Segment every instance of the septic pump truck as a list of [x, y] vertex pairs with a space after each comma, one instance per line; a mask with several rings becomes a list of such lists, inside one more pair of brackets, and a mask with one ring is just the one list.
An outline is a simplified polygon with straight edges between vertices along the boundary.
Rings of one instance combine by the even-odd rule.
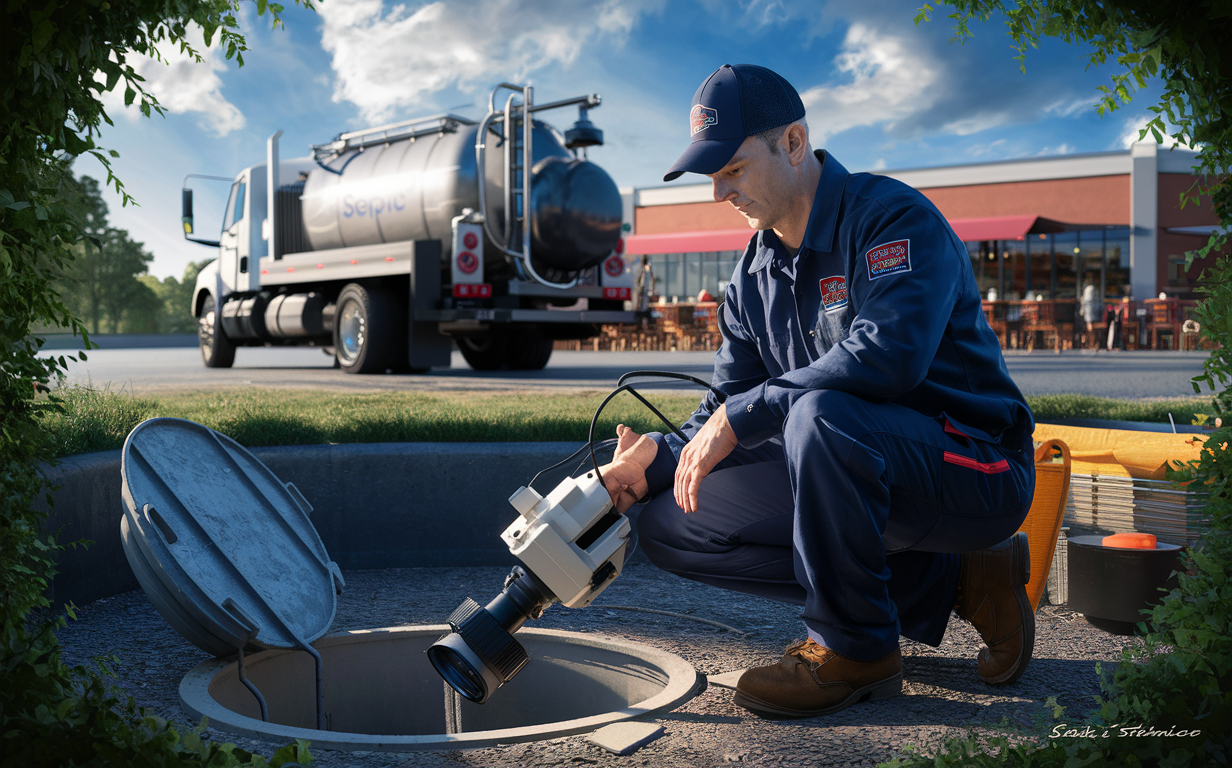
[[[280, 161], [277, 131], [268, 139], [266, 163], [248, 167], [234, 178], [188, 175], [182, 193], [184, 233], [187, 240], [218, 248], [218, 257], [200, 272], [192, 299], [205, 366], [230, 368], [237, 346], [316, 346], [335, 357], [337, 366], [349, 373], [415, 372], [449, 364], [453, 341], [474, 370], [543, 368], [556, 340], [596, 336], [600, 324], [634, 323], [634, 313], [624, 308], [632, 293], [633, 275], [622, 254], [622, 200], [611, 176], [586, 158], [587, 148], [603, 144], [603, 134], [587, 117], [601, 102], [595, 94], [535, 105], [532, 87], [504, 83], [493, 89], [482, 121], [445, 113], [342, 134], [329, 143], [311, 146], [312, 156]], [[218, 241], [195, 238], [190, 179], [231, 182]], [[579, 119], [564, 134], [533, 116], [537, 112], [576, 105]], [[496, 97], [508, 92], [502, 108]]]

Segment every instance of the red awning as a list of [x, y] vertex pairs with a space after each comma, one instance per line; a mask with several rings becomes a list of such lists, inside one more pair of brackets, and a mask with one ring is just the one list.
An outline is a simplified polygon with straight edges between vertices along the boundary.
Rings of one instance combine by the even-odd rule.
[[[756, 231], [748, 228], [735, 229], [634, 235], [626, 236], [624, 252], [629, 255], [732, 251], [743, 251]], [[1022, 215], [948, 220], [961, 241], [1006, 240], [1020, 240], [1029, 234], [1064, 232], [1070, 227], [1063, 223], [1032, 215]]]
[[994, 240], [1022, 240], [1028, 234], [1052, 233], [1065, 231], [1066, 226], [1059, 222], [1032, 215], [1023, 215], [962, 219], [952, 219], [948, 222], [963, 242]]
[[730, 251], [744, 251], [751, 238], [757, 233], [748, 227], [739, 229], [684, 232], [643, 235], [631, 235], [625, 238], [625, 253], [629, 255]]

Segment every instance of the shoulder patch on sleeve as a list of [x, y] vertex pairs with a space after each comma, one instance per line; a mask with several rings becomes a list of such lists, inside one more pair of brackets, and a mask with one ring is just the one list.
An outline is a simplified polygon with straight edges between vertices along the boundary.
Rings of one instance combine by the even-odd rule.
[[908, 238], [875, 246], [866, 252], [866, 257], [869, 280], [905, 272], [911, 271], [911, 265]]

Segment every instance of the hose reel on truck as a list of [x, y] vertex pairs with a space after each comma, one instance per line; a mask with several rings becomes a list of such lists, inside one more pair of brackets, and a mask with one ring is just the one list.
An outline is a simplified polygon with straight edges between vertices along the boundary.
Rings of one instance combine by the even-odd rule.
[[[610, 176], [583, 156], [588, 147], [601, 145], [602, 133], [589, 121], [588, 111], [601, 103], [597, 94], [535, 105], [531, 88], [501, 84], [490, 94], [488, 114], [478, 123], [456, 115], [438, 115], [339, 135], [333, 142], [314, 146], [312, 157], [279, 162], [276, 136], [271, 137], [266, 165], [247, 168], [234, 183], [218, 260], [199, 275], [194, 301], [206, 365], [227, 367], [226, 356], [207, 353], [230, 345], [316, 345], [333, 352], [345, 372], [413, 370], [448, 364], [451, 339], [474, 369], [544, 367], [554, 340], [594, 336], [599, 324], [634, 322], [622, 304], [631, 296], [632, 276], [621, 255], [621, 196]], [[538, 111], [577, 105], [580, 120], [563, 135], [533, 116]], [[185, 190], [185, 227], [191, 231], [191, 191]], [[205, 311], [207, 295], [215, 300], [213, 317]], [[495, 97], [510, 91], [500, 109]], [[244, 205], [248, 214], [233, 219]]]

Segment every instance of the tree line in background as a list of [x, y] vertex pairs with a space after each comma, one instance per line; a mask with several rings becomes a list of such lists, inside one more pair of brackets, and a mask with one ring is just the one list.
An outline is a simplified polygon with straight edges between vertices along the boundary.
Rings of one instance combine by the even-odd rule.
[[154, 256], [141, 243], [134, 241], [127, 231], [110, 225], [107, 205], [102, 196], [99, 182], [88, 175], [74, 179], [70, 175], [64, 197], [67, 210], [80, 226], [82, 238], [72, 246], [75, 256], [61, 271], [55, 282], [55, 287], [66, 307], [87, 326], [90, 333], [195, 333], [197, 324], [191, 312], [191, 298], [197, 275], [210, 259], [190, 263], [179, 281], [173, 275], [160, 280], [146, 271]]

